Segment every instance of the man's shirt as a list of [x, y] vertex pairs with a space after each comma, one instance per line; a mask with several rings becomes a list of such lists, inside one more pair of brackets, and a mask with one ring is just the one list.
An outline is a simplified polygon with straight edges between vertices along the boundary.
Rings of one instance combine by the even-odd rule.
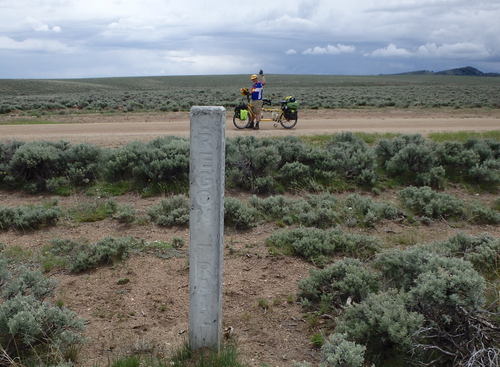
[[264, 87], [262, 82], [258, 82], [254, 83], [251, 89], [251, 99], [254, 100], [262, 100], [263, 96], [263, 87]]

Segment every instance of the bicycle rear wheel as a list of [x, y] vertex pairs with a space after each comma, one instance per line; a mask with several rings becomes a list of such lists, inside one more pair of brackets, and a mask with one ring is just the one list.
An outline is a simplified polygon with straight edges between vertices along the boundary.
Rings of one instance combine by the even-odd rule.
[[248, 116], [246, 120], [241, 120], [237, 114], [234, 114], [233, 119], [233, 123], [235, 127], [239, 129], [243, 129], [247, 127], [249, 124], [249, 120]]
[[289, 129], [293, 128], [297, 124], [298, 116], [298, 112], [295, 112], [292, 116], [286, 117], [285, 118], [285, 114], [282, 114], [282, 115], [279, 122], [283, 128]]

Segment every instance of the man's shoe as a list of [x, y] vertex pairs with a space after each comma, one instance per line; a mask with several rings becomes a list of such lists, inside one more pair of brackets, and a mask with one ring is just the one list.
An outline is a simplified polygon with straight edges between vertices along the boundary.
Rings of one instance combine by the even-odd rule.
[[258, 130], [259, 128], [259, 122], [257, 122], [253, 128], [254, 130]]
[[250, 122], [247, 126], [246, 128], [253, 129], [254, 127], [254, 123], [252, 122]]

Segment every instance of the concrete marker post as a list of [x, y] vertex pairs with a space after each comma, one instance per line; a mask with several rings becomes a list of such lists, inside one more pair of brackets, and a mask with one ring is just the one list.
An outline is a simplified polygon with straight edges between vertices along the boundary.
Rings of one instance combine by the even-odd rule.
[[192, 349], [208, 348], [219, 350], [221, 344], [222, 324], [223, 247], [224, 213], [225, 130], [225, 124], [226, 116], [224, 107], [207, 107], [193, 106], [190, 112], [190, 199], [191, 205], [190, 212], [189, 279], [190, 304], [189, 311], [189, 344]]

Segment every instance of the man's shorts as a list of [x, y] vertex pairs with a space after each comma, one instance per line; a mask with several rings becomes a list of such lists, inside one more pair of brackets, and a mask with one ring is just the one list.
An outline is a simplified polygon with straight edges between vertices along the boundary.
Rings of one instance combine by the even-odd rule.
[[252, 110], [253, 115], [254, 113], [255, 119], [256, 121], [260, 121], [261, 119], [262, 110], [263, 102], [262, 100], [252, 100], [249, 106]]

